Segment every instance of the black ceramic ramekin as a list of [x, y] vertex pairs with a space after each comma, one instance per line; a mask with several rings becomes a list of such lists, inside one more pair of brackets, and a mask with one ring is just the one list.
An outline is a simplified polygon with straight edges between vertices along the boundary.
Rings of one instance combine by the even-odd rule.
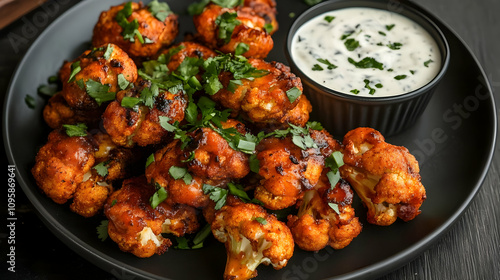
[[[426, 16], [426, 12], [418, 6], [407, 1], [389, 0], [334, 0], [320, 3], [303, 12], [293, 23], [288, 33], [285, 48], [285, 54], [293, 72], [301, 78], [304, 88], [304, 92], [314, 106], [311, 119], [320, 121], [329, 132], [336, 136], [342, 136], [348, 131], [357, 127], [371, 127], [378, 130], [386, 136], [394, 135], [412, 126], [425, 109], [430, 100], [435, 89], [447, 70], [450, 58], [449, 48], [446, 38], [438, 27]], [[388, 97], [363, 97], [339, 92], [328, 88], [314, 81], [300, 70], [295, 63], [291, 55], [291, 45], [295, 33], [302, 24], [319, 15], [329, 11], [352, 7], [363, 7], [381, 9], [400, 14], [414, 21], [423, 27], [433, 38], [436, 42], [441, 54], [441, 68], [437, 75], [426, 85], [413, 91], [399, 95]]]

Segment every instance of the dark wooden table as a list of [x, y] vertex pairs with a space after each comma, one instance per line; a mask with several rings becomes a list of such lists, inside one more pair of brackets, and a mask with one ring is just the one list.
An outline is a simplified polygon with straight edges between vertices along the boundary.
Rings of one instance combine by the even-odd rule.
[[[469, 207], [448, 232], [418, 257], [400, 268], [380, 278], [385, 280], [416, 279], [500, 279], [500, 188], [499, 179], [500, 159], [499, 146], [497, 142], [495, 156], [483, 185]], [[24, 221], [16, 226], [16, 274], [8, 273], [6, 262], [7, 234], [5, 226], [0, 229], [0, 258], [1, 262], [0, 279], [121, 279], [120, 275], [114, 275], [95, 266], [72, 251], [52, 234], [42, 223], [35, 214], [28, 201], [19, 190], [17, 194], [17, 211]], [[478, 59], [485, 71], [495, 93], [498, 109], [500, 81], [500, 1], [496, 0], [417, 0], [416, 2], [440, 18], [464, 40]], [[0, 31], [0, 91], [2, 103], [11, 76], [23, 54], [40, 33], [59, 15], [79, 1], [73, 0], [50, 0], [45, 4]], [[2, 210], [6, 207], [2, 197]], [[6, 215], [4, 210], [1, 215]]]

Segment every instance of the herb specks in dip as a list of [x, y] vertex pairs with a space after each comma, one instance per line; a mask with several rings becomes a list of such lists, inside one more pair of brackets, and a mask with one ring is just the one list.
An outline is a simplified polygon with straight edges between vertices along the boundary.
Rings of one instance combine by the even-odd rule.
[[398, 95], [415, 90], [429, 83], [439, 73], [441, 57], [437, 44], [428, 32], [412, 20], [398, 14], [383, 10], [371, 8], [345, 8], [322, 14], [308, 21], [299, 28], [294, 36], [291, 48], [291, 55], [296, 64], [307, 76], [326, 87], [344, 93], [372, 97], [382, 97]]

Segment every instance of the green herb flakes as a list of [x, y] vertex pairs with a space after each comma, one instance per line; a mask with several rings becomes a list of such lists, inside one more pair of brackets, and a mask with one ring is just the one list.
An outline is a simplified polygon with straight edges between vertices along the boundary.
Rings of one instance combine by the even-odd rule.
[[290, 103], [294, 103], [297, 99], [302, 93], [300, 89], [296, 87], [294, 87], [286, 91], [287, 96], [290, 102]]
[[67, 82], [69, 83], [74, 81], [76, 74], [78, 74], [81, 70], [80, 61], [77, 61], [71, 64], [71, 71], [70, 76]]
[[424, 65], [425, 67], [429, 67], [429, 64], [433, 62], [435, 62], [431, 59], [430, 59], [426, 61], [425, 60]]
[[225, 44], [229, 43], [230, 39], [235, 27], [241, 24], [241, 23], [242, 22], [237, 19], [237, 14], [236, 12], [230, 13], [231, 12], [226, 12], [216, 18], [215, 22], [219, 29], [218, 34], [218, 38], [224, 40]]
[[330, 23], [336, 18], [333, 16], [325, 16], [324, 19], [326, 22]]
[[26, 95], [24, 99], [26, 105], [31, 109], [35, 109], [36, 105], [36, 99], [32, 96], [30, 95]]
[[350, 39], [345, 40], [344, 44], [348, 51], [353, 51], [357, 48], [359, 47], [359, 41], [356, 40], [352, 38], [348, 38]]
[[154, 209], [161, 203], [168, 198], [168, 193], [166, 189], [157, 184], [156, 185], [156, 192], [150, 197], [149, 201], [152, 208]]
[[352, 58], [348, 58], [348, 62], [352, 64], [357, 68], [362, 68], [364, 69], [369, 68], [373, 68], [381, 70], [383, 70], [383, 64], [377, 61], [373, 58], [369, 57], [366, 57], [361, 60], [357, 62], [353, 59]]
[[172, 11], [167, 3], [163, 2], [159, 2], [156, 0], [152, 0], [148, 5], [149, 10], [153, 16], [154, 16], [160, 21], [164, 22], [167, 17], [171, 14], [172, 14]]
[[102, 220], [99, 226], [96, 227], [97, 235], [100, 240], [104, 242], [108, 237], [108, 225], [109, 221], [107, 220]]
[[405, 79], [407, 76], [407, 75], [402, 74], [404, 75], [398, 75], [394, 77], [394, 79], [399, 80]]
[[86, 133], [87, 127], [84, 123], [77, 123], [79, 124], [72, 125], [68, 124], [64, 124], [63, 127], [64, 128], [66, 133], [69, 137], [73, 137], [75, 136], [79, 137], [83, 137], [87, 136], [87, 131]]
[[266, 219], [262, 217], [256, 217], [253, 219], [263, 225], [267, 225], [267, 223], [268, 223]]
[[110, 92], [109, 91], [110, 87], [108, 85], [104, 85], [98, 82], [91, 79], [88, 79], [86, 83], [85, 82], [86, 87], [86, 91], [89, 96], [93, 98], [98, 103], [99, 107], [102, 103], [114, 100], [115, 98], [116, 93]]
[[108, 162], [101, 162], [93, 167], [94, 170], [102, 177], [106, 177], [108, 174]]

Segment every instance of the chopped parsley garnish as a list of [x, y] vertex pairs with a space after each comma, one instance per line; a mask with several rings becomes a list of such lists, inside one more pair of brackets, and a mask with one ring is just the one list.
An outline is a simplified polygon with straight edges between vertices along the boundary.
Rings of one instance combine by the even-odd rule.
[[312, 68], [313, 71], [321, 71], [325, 69], [318, 64], [314, 64]]
[[109, 60], [109, 59], [111, 56], [113, 52], [114, 48], [109, 44], [108, 44], [105, 51], [103, 55], [104, 59]]
[[333, 21], [335, 18], [334, 16], [325, 16], [324, 19], [326, 21], [329, 23]]
[[394, 79], [399, 80], [405, 79], [407, 76], [407, 75], [402, 74], [404, 75], [398, 75], [394, 77]]
[[168, 197], [168, 193], [166, 189], [162, 187], [158, 184], [155, 184], [156, 190], [154, 194], [150, 197], [149, 201], [152, 208], [154, 209]]
[[76, 74], [78, 74], [81, 70], [80, 61], [77, 61], [71, 64], [71, 71], [70, 76], [67, 82], [69, 83], [74, 81]]
[[317, 61], [326, 65], [327, 65], [327, 69], [331, 70], [336, 68], [338, 67], [327, 60], [329, 59], [326, 59], [318, 58]]
[[187, 9], [187, 13], [190, 15], [197, 15], [202, 13], [206, 5], [207, 5], [212, 1], [208, 0], [203, 0], [199, 2], [195, 2], [189, 5]]
[[171, 166], [169, 170], [169, 174], [176, 180], [181, 179], [183, 179], [184, 183], [188, 185], [192, 183], [192, 177], [188, 172], [186, 168], [174, 166]]
[[130, 84], [130, 82], [126, 79], [124, 75], [120, 73], [120, 74], [117, 75], [118, 87], [119, 85], [120, 90], [124, 90], [127, 89]]
[[353, 51], [357, 48], [359, 47], [359, 41], [356, 40], [352, 38], [348, 38], [350, 39], [345, 40], [344, 44], [348, 51]]
[[387, 44], [387, 48], [388, 47], [393, 50], [399, 50], [402, 46], [402, 44], [398, 42], [395, 42], [391, 44]]
[[127, 18], [131, 16], [133, 12], [132, 6], [132, 2], [127, 2], [124, 6], [116, 15], [115, 20], [123, 29], [121, 34], [125, 40], [129, 40], [131, 42], [135, 42], [135, 37], [143, 44], [145, 43], [144, 39], [138, 29], [139, 28], [139, 24], [137, 19], [132, 20], [134, 21], [129, 22]]
[[235, 49], [235, 55], [242, 55], [250, 49], [249, 45], [245, 43], [238, 43], [238, 44]]
[[99, 239], [104, 242], [107, 239], [108, 235], [108, 225], [109, 221], [107, 220], [102, 220], [99, 226], [96, 227], [97, 234]]
[[346, 32], [341, 36], [341, 40], [344, 40], [350, 36], [355, 32], [355, 30], [351, 30]]
[[369, 84], [370, 84], [370, 81], [368, 79], [364, 79], [365, 86], [363, 87], [369, 90], [369, 94], [372, 95], [375, 93], [376, 89], [372, 88]]
[[87, 131], [87, 126], [83, 123], [77, 123], [79, 124], [72, 125], [68, 124], [64, 124], [63, 127], [65, 130], [66, 134], [70, 137], [79, 136], [77, 137], [82, 137], [87, 136], [87, 134], [86, 129]]
[[186, 250], [191, 249], [198, 249], [203, 247], [203, 243], [205, 239], [209, 236], [210, 236], [211, 230], [210, 224], [206, 224], [194, 237], [193, 239], [189, 238], [185, 236], [180, 237], [176, 237], [177, 246], [176, 244], [175, 248], [178, 249], [182, 249]]
[[340, 214], [339, 208], [338, 204], [334, 203], [328, 203], [329, 207], [335, 211], [339, 216]]
[[156, 161], [155, 160], [154, 154], [152, 154], [149, 156], [148, 157], [145, 164], [145, 168], [146, 168], [151, 164]]
[[31, 109], [34, 109], [36, 106], [36, 100], [33, 96], [29, 95], [26, 95], [24, 100], [26, 105]]
[[355, 94], [359, 94], [360, 91], [358, 89], [354, 89], [350, 91], [351, 93]]
[[256, 154], [252, 154], [251, 156], [250, 154], [249, 160], [250, 170], [255, 173], [259, 173], [260, 165], [260, 161], [258, 159]]
[[267, 225], [267, 223], [268, 223], [266, 219], [262, 217], [256, 217], [253, 219], [263, 225]]
[[344, 165], [343, 158], [343, 154], [339, 151], [335, 151], [335, 152], [325, 159], [325, 166], [331, 170], [327, 173], [327, 177], [330, 183], [331, 188], [333, 189], [336, 185], [340, 179], [340, 174], [338, 169], [343, 165]]
[[224, 40], [225, 44], [229, 43], [230, 39], [235, 27], [241, 24], [241, 21], [237, 19], [237, 14], [236, 12], [230, 13], [231, 12], [226, 12], [216, 18], [215, 23], [219, 28], [218, 34], [218, 38]]
[[272, 32], [274, 28], [272, 24], [270, 23], [265, 23], [264, 28], [263, 26], [264, 30], [268, 33], [271, 33]]
[[109, 92], [110, 87], [108, 85], [104, 85], [98, 82], [91, 79], [90, 80], [89, 78], [85, 84], [87, 94], [91, 97], [97, 102], [99, 106], [103, 103], [109, 101], [111, 101], [115, 99], [116, 93], [112, 92]]
[[378, 33], [383, 36], [386, 36], [386, 33], [381, 31], [378, 32]]
[[214, 208], [216, 210], [222, 209], [221, 208], [225, 205], [227, 197], [228, 191], [229, 190], [221, 188], [206, 184], [204, 184], [202, 188], [205, 194], [209, 194], [209, 198], [216, 203], [216, 204]]
[[385, 26], [387, 31], [388, 31], [392, 30], [395, 26], [395, 24], [389, 24], [391, 25], [387, 25]]
[[373, 58], [369, 57], [366, 57], [361, 60], [357, 62], [353, 59], [352, 58], [348, 58], [348, 62], [352, 64], [357, 68], [362, 68], [364, 69], [369, 68], [373, 68], [381, 70], [383, 70], [383, 64], [377, 61]]
[[172, 15], [172, 11], [167, 3], [163, 2], [158, 2], [157, 0], [153, 0], [148, 4], [149, 10], [153, 16], [155, 16], [158, 20], [163, 22], [171, 13]]
[[108, 162], [106, 161], [107, 162], [102, 162], [94, 166], [93, 169], [102, 177], [106, 177], [108, 174]]
[[429, 67], [429, 64], [433, 62], [435, 62], [431, 59], [430, 59], [426, 61], [425, 60], [424, 65], [425, 67]]
[[121, 102], [120, 105], [125, 108], [129, 108], [135, 110], [133, 111], [138, 111], [136, 106], [137, 106], [142, 103], [142, 100], [140, 98], [134, 97], [130, 97], [124, 96], [126, 97], [123, 97]]
[[302, 93], [302, 92], [299, 88], [295, 87], [292, 88], [286, 91], [286, 94], [290, 102], [290, 103], [294, 103], [297, 99]]

